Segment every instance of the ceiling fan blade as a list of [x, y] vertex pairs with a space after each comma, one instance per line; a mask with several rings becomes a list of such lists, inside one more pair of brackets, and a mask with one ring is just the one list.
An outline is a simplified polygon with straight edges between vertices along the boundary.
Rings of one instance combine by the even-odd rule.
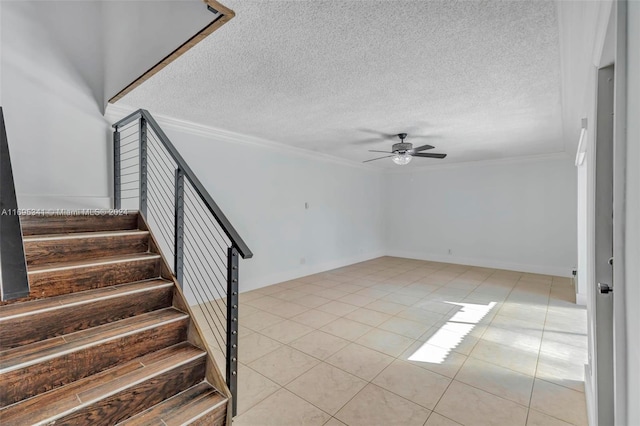
[[447, 154], [427, 153], [416, 153], [411, 156], [418, 157], [431, 158], [435, 158], [442, 159], [444, 158], [448, 155]]
[[415, 148], [414, 148], [410, 151], [416, 152], [433, 149], [436, 147], [429, 145], [425, 145]]
[[369, 160], [366, 160], [362, 162], [365, 163], [378, 160], [381, 159], [392, 157], [394, 155], [389, 155], [387, 156], [381, 157]]
[[393, 152], [384, 151], [374, 150], [369, 150], [369, 152], [385, 153], [389, 154], [393, 154]]

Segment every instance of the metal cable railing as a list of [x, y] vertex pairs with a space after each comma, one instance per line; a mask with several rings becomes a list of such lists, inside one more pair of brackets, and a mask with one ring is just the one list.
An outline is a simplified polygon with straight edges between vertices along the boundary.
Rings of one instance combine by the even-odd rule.
[[196, 316], [205, 332], [217, 362], [225, 362], [226, 382], [232, 394], [233, 416], [237, 410], [238, 314], [238, 258], [252, 258], [251, 252], [165, 134], [148, 111], [140, 109], [114, 124], [114, 208], [138, 209], [147, 221], [165, 257], [172, 261], [172, 271], [189, 302], [196, 305]]

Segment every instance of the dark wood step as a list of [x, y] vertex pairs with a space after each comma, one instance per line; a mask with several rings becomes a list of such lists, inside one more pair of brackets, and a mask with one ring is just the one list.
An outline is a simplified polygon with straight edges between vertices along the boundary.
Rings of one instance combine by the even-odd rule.
[[103, 257], [147, 252], [149, 248], [149, 232], [138, 230], [124, 231], [98, 232], [35, 235], [24, 237], [25, 254], [28, 266], [99, 258]]
[[0, 352], [0, 382], [4, 388], [0, 396], [0, 406], [5, 406], [94, 374], [119, 364], [186, 340], [189, 321], [188, 315], [173, 308], [167, 308], [69, 334]]
[[227, 398], [221, 394], [207, 382], [202, 382], [168, 399], [145, 411], [118, 424], [122, 426], [139, 426], [154, 425], [179, 426], [207, 420], [205, 425], [220, 425], [220, 418], [224, 423], [226, 412]]
[[39, 265], [28, 268], [30, 287], [30, 297], [35, 298], [49, 297], [115, 285], [160, 277], [160, 255], [152, 253], [141, 253], [132, 255], [109, 257], [85, 261], [63, 262], [52, 265]]
[[0, 350], [11, 348], [94, 327], [155, 310], [171, 306], [173, 291], [173, 282], [158, 279], [126, 284], [21, 303], [0, 306]]
[[68, 215], [46, 214], [24, 215], [20, 216], [23, 235], [34, 235], [63, 233], [131, 230], [138, 229], [138, 212], [120, 215], [100, 214], [89, 215], [89, 214]]
[[90, 425], [113, 425], [148, 409], [173, 396], [202, 382], [205, 375], [206, 353], [187, 343], [181, 343], [171, 347], [160, 350], [94, 375], [10, 406], [0, 410], [0, 420], [3, 426], [18, 426], [36, 424]]

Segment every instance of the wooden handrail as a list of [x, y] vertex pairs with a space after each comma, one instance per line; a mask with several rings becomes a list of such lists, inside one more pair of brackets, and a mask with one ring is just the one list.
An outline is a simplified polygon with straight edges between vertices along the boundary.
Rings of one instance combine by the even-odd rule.
[[109, 99], [109, 103], [114, 103], [129, 93], [140, 85], [193, 47], [198, 43], [211, 34], [230, 20], [235, 16], [235, 12], [214, 0], [203, 0], [209, 9], [217, 13], [215, 19], [205, 27], [145, 72], [139, 77], [111, 98]]

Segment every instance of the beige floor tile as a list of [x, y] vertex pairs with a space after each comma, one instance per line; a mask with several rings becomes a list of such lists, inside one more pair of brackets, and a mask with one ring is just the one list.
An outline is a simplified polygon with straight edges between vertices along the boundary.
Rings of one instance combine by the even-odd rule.
[[383, 330], [373, 329], [355, 341], [356, 343], [381, 352], [394, 357], [398, 356], [412, 344], [414, 340], [400, 335]]
[[282, 302], [283, 301], [274, 297], [267, 296], [265, 292], [265, 296], [248, 301], [246, 304], [262, 310], [268, 311], [272, 307]]
[[384, 330], [396, 333], [413, 339], [417, 339], [427, 331], [431, 326], [423, 323], [417, 322], [402, 318], [397, 317], [393, 317], [378, 326], [378, 328]]
[[245, 292], [241, 292], [239, 295], [240, 303], [245, 304], [245, 303], [250, 301], [264, 296], [264, 294], [258, 292], [254, 290], [254, 291]]
[[287, 385], [287, 389], [318, 407], [324, 411], [333, 415], [341, 408], [367, 384], [367, 382], [326, 363], [321, 363], [305, 373]]
[[370, 381], [394, 360], [394, 358], [379, 352], [354, 343], [344, 347], [324, 361], [359, 377], [365, 380]]
[[536, 330], [537, 335], [526, 334], [521, 330], [518, 332], [497, 327], [489, 326], [482, 337], [482, 340], [500, 344], [514, 348], [530, 351], [536, 351], [540, 348], [542, 332], [537, 332]]
[[375, 299], [379, 299], [389, 294], [389, 291], [385, 291], [377, 289], [371, 288], [365, 288], [353, 294], [363, 295], [371, 297]]
[[328, 421], [328, 422], [323, 425], [326, 426], [348, 426], [333, 417]]
[[279, 385], [248, 367], [240, 364], [238, 372], [238, 414], [241, 414], [281, 388]]
[[521, 426], [525, 425], [527, 414], [527, 408], [518, 404], [456, 381], [453, 381], [437, 405], [434, 411], [461, 424], [471, 426], [502, 426], [506, 425], [513, 426]]
[[370, 383], [362, 390], [334, 416], [349, 426], [388, 426], [392, 425], [413, 426], [422, 426], [425, 422], [429, 415], [430, 411], [420, 406]]
[[[447, 314], [454, 313], [460, 308], [449, 303], [446, 303], [446, 301], [436, 300], [432, 293], [425, 298], [415, 304], [414, 307], [418, 308], [432, 312], [441, 314], [445, 315]], [[452, 299], [451, 302], [458, 302]]]
[[280, 342], [285, 344], [305, 335], [314, 330], [313, 328], [290, 320], [285, 320], [260, 330], [260, 333]]
[[345, 318], [356, 321], [375, 327], [392, 317], [391, 315], [376, 311], [364, 308], [360, 308], [346, 315], [345, 314]]
[[486, 391], [493, 394], [513, 401], [525, 406], [529, 406], [533, 384], [533, 377], [489, 363], [479, 360], [473, 358], [469, 358], [462, 367], [455, 378], [456, 380]]
[[342, 290], [338, 287], [334, 288], [325, 288], [324, 290], [316, 292], [315, 294], [319, 296], [327, 298], [332, 300], [336, 300], [349, 294], [351, 294], [347, 292]]
[[[321, 426], [329, 420], [331, 416], [285, 389], [281, 389], [244, 413], [233, 420], [234, 426]], [[278, 407], [277, 411], [274, 407]]]
[[273, 307], [269, 308], [269, 312], [284, 318], [290, 318], [294, 316], [298, 315], [309, 310], [311, 308], [292, 302], [280, 301], [281, 303]]
[[526, 425], [529, 426], [571, 426], [571, 424], [542, 413], [531, 409], [530, 408]]
[[383, 300], [377, 300], [365, 306], [366, 309], [368, 309], [388, 314], [393, 315], [397, 314], [406, 308], [406, 306], [398, 303], [395, 303]]
[[359, 308], [356, 306], [334, 300], [326, 304], [320, 306], [316, 309], [339, 316], [343, 316]]
[[350, 342], [339, 337], [324, 332], [319, 330], [316, 330], [290, 343], [290, 346], [316, 358], [320, 359], [324, 359], [330, 356], [342, 348], [348, 345]]
[[454, 351], [427, 344], [420, 341], [416, 341], [398, 358], [402, 360], [450, 378], [454, 378], [468, 357]]
[[275, 293], [271, 294], [271, 297], [274, 297], [283, 300], [288, 301], [292, 301], [296, 299], [307, 295], [307, 293], [298, 290], [292, 289], [288, 288], [290, 289], [283, 289], [282, 291]]
[[240, 361], [247, 364], [283, 346], [282, 344], [270, 338], [258, 333], [254, 333], [246, 337], [241, 337], [238, 344], [240, 356]]
[[373, 302], [378, 299], [372, 297], [359, 294], [349, 294], [338, 299], [338, 301], [360, 307], [367, 305]]
[[542, 380], [536, 379], [534, 385], [530, 408], [540, 411], [551, 416], [576, 425], [587, 425], [585, 394], [571, 389], [548, 382]]
[[294, 300], [295, 303], [311, 308], [316, 308], [327, 303], [331, 302], [331, 299], [330, 299], [313, 294], [308, 294], [304, 296]]
[[442, 314], [437, 313], [414, 307], [410, 307], [405, 309], [397, 314], [398, 317], [421, 323], [425, 325], [429, 325], [431, 326], [447, 318]]
[[418, 296], [406, 294], [407, 293], [394, 292], [380, 299], [381, 300], [403, 305], [408, 306], [412, 306], [416, 303], [420, 301], [424, 296], [418, 297]]
[[425, 424], [425, 426], [460, 426], [460, 424], [437, 413], [433, 412], [430, 416], [428, 420]]
[[259, 311], [244, 317], [240, 317], [240, 322], [242, 326], [250, 329], [255, 331], [259, 331], [265, 328], [275, 324], [284, 320], [285, 319], [281, 317], [264, 311]]
[[379, 374], [372, 382], [377, 385], [424, 407], [432, 410], [450, 383], [451, 379], [421, 368], [403, 361], [396, 360]]
[[250, 363], [248, 366], [277, 383], [283, 386], [293, 380], [319, 363], [318, 360], [295, 349], [285, 346], [283, 346], [278, 349]]
[[534, 349], [516, 348], [496, 343], [481, 339], [476, 345], [470, 354], [471, 357], [495, 364], [512, 370], [532, 376], [536, 373], [536, 368], [538, 360], [538, 351]]
[[295, 316], [290, 319], [292, 320], [316, 329], [321, 327], [339, 318], [339, 316], [331, 314], [321, 311], [314, 309], [310, 309], [310, 310], [301, 314]]
[[322, 327], [321, 330], [334, 335], [346, 339], [352, 342], [372, 329], [371, 326], [355, 321], [344, 318], [339, 318], [334, 321]]

